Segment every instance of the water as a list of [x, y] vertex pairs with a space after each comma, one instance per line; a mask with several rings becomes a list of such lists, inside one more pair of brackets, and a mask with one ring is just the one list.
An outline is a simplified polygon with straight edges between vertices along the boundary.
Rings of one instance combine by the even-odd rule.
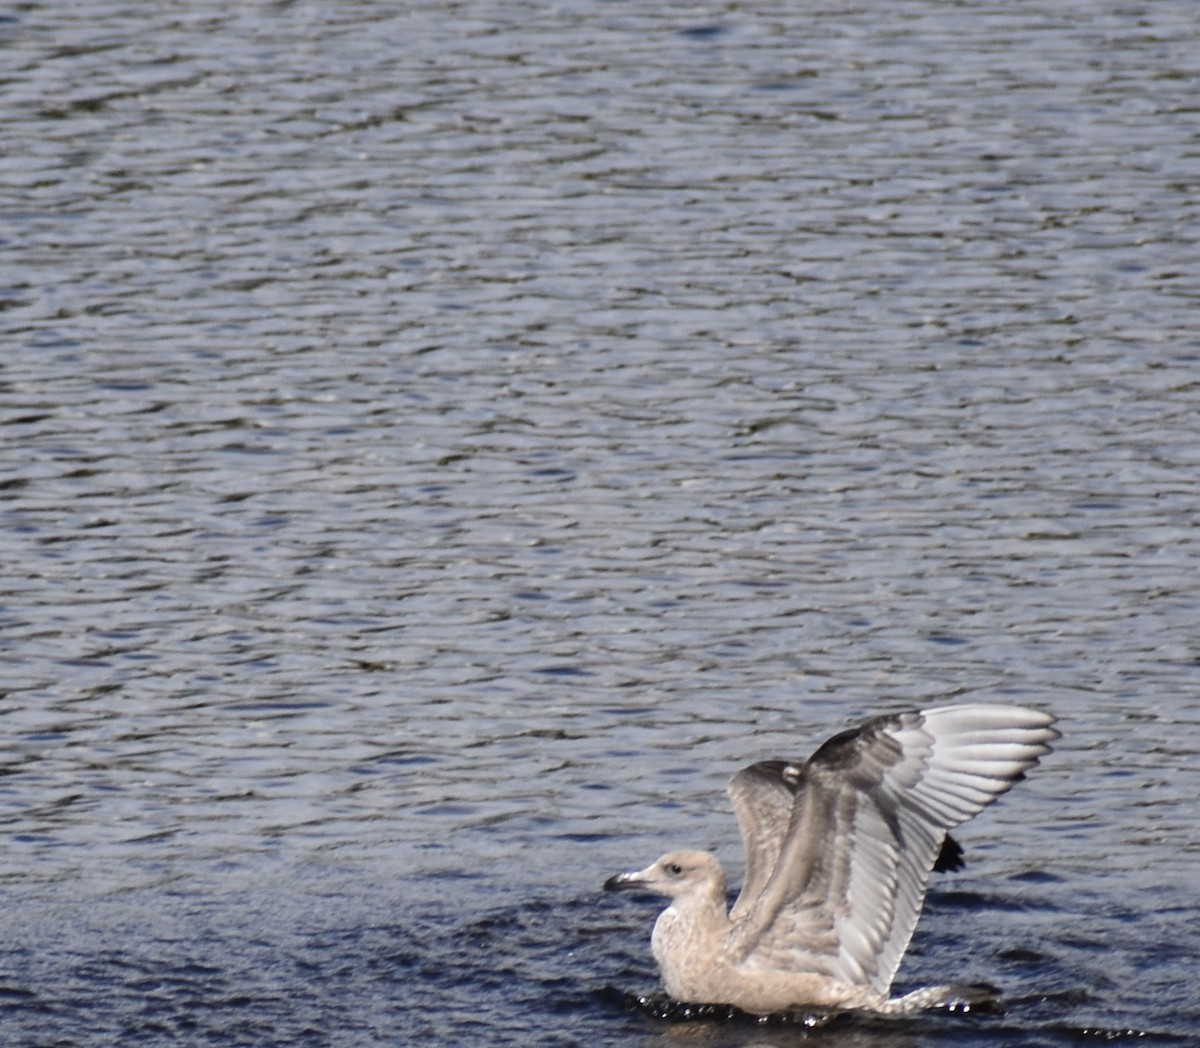
[[[1200, 338], [1196, 337], [1200, 41], [1190, 3], [652, 4], [22, 4], [0, 21], [0, 380], [1, 466], [0, 1000], [5, 1044], [660, 1044], [684, 1035], [703, 1045], [1077, 1044], [1126, 1036], [1164, 1045], [1197, 1037], [1197, 825]], [[654, 907], [600, 894], [602, 880], [676, 845], [716, 848], [732, 870], [741, 859], [723, 781], [744, 762], [803, 754], [855, 717], [967, 697], [1038, 704], [1059, 714], [1065, 739], [1030, 780], [961, 833], [969, 869], [937, 881], [898, 986], [956, 977], [999, 985], [1007, 1012], [807, 1028], [660, 1020], [630, 1002], [657, 987], [647, 945]]]

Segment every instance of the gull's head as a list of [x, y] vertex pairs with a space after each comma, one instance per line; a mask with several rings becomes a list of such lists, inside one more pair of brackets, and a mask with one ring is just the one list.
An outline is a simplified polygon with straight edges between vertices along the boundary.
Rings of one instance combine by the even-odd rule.
[[723, 899], [725, 888], [724, 874], [715, 856], [706, 852], [686, 850], [668, 853], [643, 870], [618, 874], [608, 879], [603, 886], [607, 890], [635, 890], [654, 893], [675, 900], [691, 896], [717, 897]]

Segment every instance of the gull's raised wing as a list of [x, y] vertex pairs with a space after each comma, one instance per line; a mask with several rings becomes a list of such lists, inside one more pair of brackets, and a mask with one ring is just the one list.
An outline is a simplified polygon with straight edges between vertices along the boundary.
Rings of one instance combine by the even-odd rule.
[[730, 920], [739, 920], [761, 894], [775, 868], [790, 823], [797, 790], [801, 781], [802, 769], [800, 764], [777, 760], [760, 762], [741, 770], [731, 778], [727, 787], [741, 833], [745, 856], [745, 871], [739, 896], [730, 913]]
[[[885, 995], [915, 926], [930, 872], [939, 856], [948, 830], [970, 818], [1014, 785], [1058, 737], [1049, 715], [1017, 707], [966, 705], [876, 718], [828, 740], [806, 763], [754, 765], [735, 776], [729, 785], [747, 851], [747, 879], [731, 917], [730, 950], [744, 965], [771, 970], [818, 971], [849, 986], [868, 986]], [[782, 836], [771, 836], [782, 823], [785, 804], [789, 810]]]

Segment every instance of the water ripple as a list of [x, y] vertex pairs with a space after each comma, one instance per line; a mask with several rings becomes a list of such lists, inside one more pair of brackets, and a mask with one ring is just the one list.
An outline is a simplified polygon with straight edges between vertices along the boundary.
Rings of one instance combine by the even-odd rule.
[[[605, 875], [656, 855], [666, 839], [738, 854], [723, 781], [750, 759], [803, 755], [832, 729], [873, 710], [971, 697], [1037, 703], [1060, 714], [1065, 739], [1040, 774], [964, 833], [968, 871], [937, 886], [902, 977], [914, 983], [950, 972], [1004, 985], [1005, 1017], [933, 1017], [883, 1031], [863, 1023], [821, 1032], [844, 1044], [1189, 1039], [1200, 1017], [1180, 991], [1195, 969], [1197, 677], [1197, 448], [1195, 17], [1186, 3], [954, 7], [916, 2], [847, 7], [530, 4], [284, 5], [138, 8], [93, 0], [69, 6], [25, 6], [4, 19], [0, 176], [0, 571], [0, 810], [5, 943], [1, 983], [8, 1043], [210, 1042], [653, 1043], [674, 1027], [625, 1005], [656, 990], [646, 942], [651, 915], [596, 900]], [[714, 1045], [761, 1043], [764, 1031], [706, 1020], [687, 1033]]]

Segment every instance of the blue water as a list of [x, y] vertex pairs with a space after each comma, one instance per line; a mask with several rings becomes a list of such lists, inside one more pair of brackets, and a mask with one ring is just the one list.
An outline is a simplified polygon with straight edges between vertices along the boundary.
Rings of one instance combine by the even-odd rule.
[[[1200, 338], [1196, 337], [1199, 39], [1192, 5], [885, 2], [862, 6], [575, 3], [135, 5], [26, 3], [0, 19], [0, 827], [0, 1030], [5, 1044], [604, 1044], [1071, 1045], [1124, 1039], [1174, 1045], [1199, 1037], [1196, 877], [1200, 732]], [[820, 1027], [661, 1017], [648, 941], [655, 906], [599, 892], [604, 879], [677, 845], [715, 849], [735, 877], [741, 855], [723, 784], [741, 765], [770, 756], [800, 757], [860, 716], [965, 699], [1030, 703], [1058, 714], [1064, 738], [1029, 780], [961, 832], [968, 869], [936, 881], [897, 988], [954, 978], [997, 985], [1005, 1011]]]

